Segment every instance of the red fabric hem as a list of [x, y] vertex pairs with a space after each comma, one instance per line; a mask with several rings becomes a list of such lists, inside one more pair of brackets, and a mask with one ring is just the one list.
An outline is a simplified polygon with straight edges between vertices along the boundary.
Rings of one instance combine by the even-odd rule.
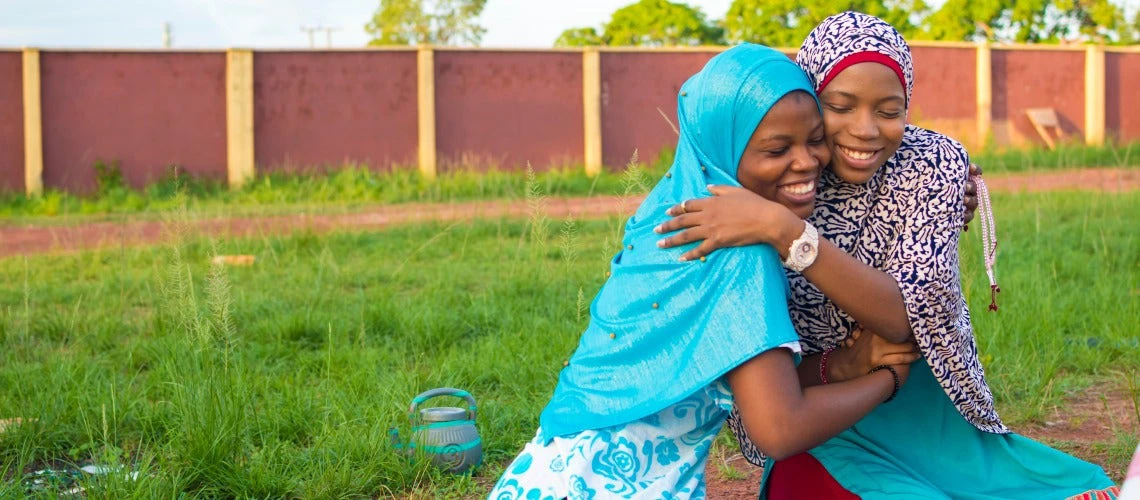
[[1120, 488], [1117, 486], [1113, 486], [1105, 489], [1089, 491], [1081, 494], [1069, 497], [1065, 500], [1114, 500], [1118, 498], [1120, 494]]
[[821, 81], [815, 90], [817, 94], [821, 93], [826, 86], [839, 74], [844, 70], [853, 65], [865, 62], [873, 62], [881, 64], [888, 67], [896, 74], [905, 92], [907, 88], [907, 84], [901, 68], [898, 63], [887, 55], [877, 52], [859, 52], [846, 57], [839, 62]]
[[821, 463], [808, 453], [804, 452], [777, 462], [773, 465], [768, 477], [767, 496], [770, 500], [825, 500], [829, 499], [840, 500], [860, 500], [859, 496], [846, 489], [836, 481]]

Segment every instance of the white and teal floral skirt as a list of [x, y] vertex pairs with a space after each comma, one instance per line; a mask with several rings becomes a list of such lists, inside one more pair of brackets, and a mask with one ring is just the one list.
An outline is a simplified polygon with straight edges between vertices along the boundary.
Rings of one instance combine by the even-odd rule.
[[546, 445], [541, 441], [541, 430], [507, 468], [489, 496], [494, 500], [525, 499], [529, 500], [627, 498], [705, 498], [704, 472], [710, 448], [733, 406], [732, 394], [725, 382], [718, 380], [706, 388], [655, 414], [630, 423], [556, 438]]

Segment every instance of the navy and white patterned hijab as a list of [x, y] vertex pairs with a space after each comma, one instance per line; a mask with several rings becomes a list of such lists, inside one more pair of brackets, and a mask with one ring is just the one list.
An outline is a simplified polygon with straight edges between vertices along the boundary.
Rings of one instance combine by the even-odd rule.
[[822, 22], [806, 37], [797, 54], [797, 62], [809, 77], [818, 94], [836, 75], [848, 66], [862, 62], [880, 62], [898, 73], [906, 92], [906, 101], [909, 105], [913, 89], [913, 63], [909, 46], [901, 34], [892, 26], [879, 18], [858, 12], [849, 11], [829, 17]]
[[[848, 184], [827, 168], [821, 175], [814, 212], [809, 219], [822, 236], [863, 263], [888, 273], [896, 280], [902, 293], [915, 339], [935, 377], [963, 418], [984, 432], [1009, 433], [999, 417], [982, 368], [959, 275], [958, 244], [962, 228], [964, 187], [968, 174], [969, 159], [964, 147], [949, 137], [912, 125], [906, 125], [902, 144], [893, 156], [864, 184]], [[854, 12], [845, 12], [826, 19], [807, 37], [796, 58], [817, 91], [851, 62], [880, 62], [894, 70], [904, 83], [909, 101], [913, 80], [913, 65], [907, 43], [893, 27], [876, 17]], [[791, 294], [789, 309], [805, 354], [818, 353], [838, 346], [858, 324], [799, 273], [788, 271]], [[742, 452], [750, 462], [763, 466], [762, 453], [749, 441], [735, 411], [728, 424], [740, 441]]]

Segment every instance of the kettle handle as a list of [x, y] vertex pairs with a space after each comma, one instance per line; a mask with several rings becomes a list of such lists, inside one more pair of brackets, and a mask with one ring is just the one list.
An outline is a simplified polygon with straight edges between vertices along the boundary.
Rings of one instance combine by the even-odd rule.
[[419, 405], [432, 398], [440, 396], [453, 396], [465, 399], [468, 404], [468, 418], [475, 421], [477, 408], [475, 398], [466, 391], [460, 389], [450, 388], [436, 388], [424, 392], [416, 396], [412, 401], [409, 407], [409, 417], [415, 420], [416, 410]]

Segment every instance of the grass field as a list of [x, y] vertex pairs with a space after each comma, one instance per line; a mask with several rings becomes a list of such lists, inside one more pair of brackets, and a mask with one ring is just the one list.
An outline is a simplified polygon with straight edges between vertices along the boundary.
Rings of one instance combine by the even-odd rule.
[[[199, 496], [215, 497], [480, 496], [536, 428], [538, 414], [587, 320], [588, 308], [620, 239], [620, 220], [568, 221], [534, 218], [530, 221], [484, 221], [472, 224], [404, 226], [381, 232], [214, 241], [179, 232], [178, 218], [170, 226], [177, 243], [156, 248], [127, 248], [59, 256], [41, 255], [0, 260], [0, 419], [20, 417], [27, 420], [0, 433], [0, 497], [21, 495], [24, 475], [43, 468], [94, 463], [124, 466], [140, 473], [135, 481], [113, 474], [86, 484], [90, 496], [100, 498]], [[1016, 427], [1038, 422], [1073, 395], [1129, 387], [1134, 401], [1140, 400], [1140, 242], [1134, 214], [1140, 214], [1140, 192], [1115, 195], [1053, 194], [995, 195], [1001, 243], [998, 271], [1003, 291], [999, 314], [984, 312], [989, 300], [976, 230], [967, 233], [963, 247], [965, 282], [988, 375], [1006, 419]], [[406, 405], [420, 391], [439, 386], [466, 388], [478, 398], [486, 464], [474, 477], [440, 475], [423, 463], [404, 460], [390, 447], [388, 429], [394, 426], [407, 436]], [[1117, 432], [1099, 444], [1114, 478], [1135, 447], [1137, 437]], [[209, 263], [214, 254], [254, 254], [258, 261], [247, 267], [215, 267]]]
[[[293, 174], [275, 173], [260, 175], [244, 188], [231, 191], [219, 182], [210, 182], [185, 176], [170, 176], [142, 190], [129, 189], [116, 167], [101, 163], [94, 165], [99, 188], [88, 196], [78, 196], [49, 189], [43, 196], [30, 198], [22, 195], [0, 195], [0, 216], [10, 221], [43, 224], [73, 223], [93, 219], [132, 217], [160, 217], [183, 206], [179, 193], [189, 194], [186, 205], [191, 212], [205, 216], [263, 215], [278, 213], [319, 212], [325, 213], [350, 212], [380, 203], [441, 202], [483, 199], [520, 199], [525, 196], [526, 174], [522, 170], [477, 172], [461, 169], [443, 173], [435, 180], [424, 179], [411, 167], [390, 172], [375, 172], [362, 165], [344, 165], [334, 169], [323, 167]], [[982, 166], [986, 174], [1059, 170], [1092, 167], [1132, 167], [1140, 165], [1140, 141], [1118, 145], [1099, 146], [1065, 145], [1054, 151], [1036, 149], [978, 152], [971, 159]], [[622, 194], [621, 172], [606, 171], [594, 178], [586, 176], [581, 166], [568, 166], [541, 171], [536, 178], [545, 193], [554, 196], [587, 196], [595, 194]], [[655, 155], [643, 156], [643, 168], [655, 178], [663, 174], [672, 161], [672, 153], [667, 150]]]
[[[441, 173], [434, 181], [423, 177], [413, 167], [387, 172], [374, 171], [363, 165], [344, 165], [334, 169], [304, 173], [272, 173], [259, 176], [240, 190], [230, 190], [220, 183], [180, 176], [171, 176], [142, 190], [128, 189], [120, 174], [101, 174], [97, 191], [83, 197], [50, 189], [41, 196], [0, 195], [0, 215], [14, 222], [65, 223], [96, 219], [131, 217], [159, 217], [184, 208], [198, 216], [265, 215], [279, 213], [317, 212], [324, 213], [350, 212], [378, 204], [417, 202], [444, 202], [495, 199], [521, 199], [525, 197], [529, 174], [524, 170], [496, 170], [484, 171], [458, 170]], [[622, 172], [607, 170], [595, 177], [588, 177], [581, 166], [554, 168], [537, 172], [534, 180], [544, 193], [553, 196], [581, 196], [621, 194], [624, 190]], [[640, 168], [658, 179], [668, 169], [673, 157], [667, 151], [650, 163], [636, 162]]]

